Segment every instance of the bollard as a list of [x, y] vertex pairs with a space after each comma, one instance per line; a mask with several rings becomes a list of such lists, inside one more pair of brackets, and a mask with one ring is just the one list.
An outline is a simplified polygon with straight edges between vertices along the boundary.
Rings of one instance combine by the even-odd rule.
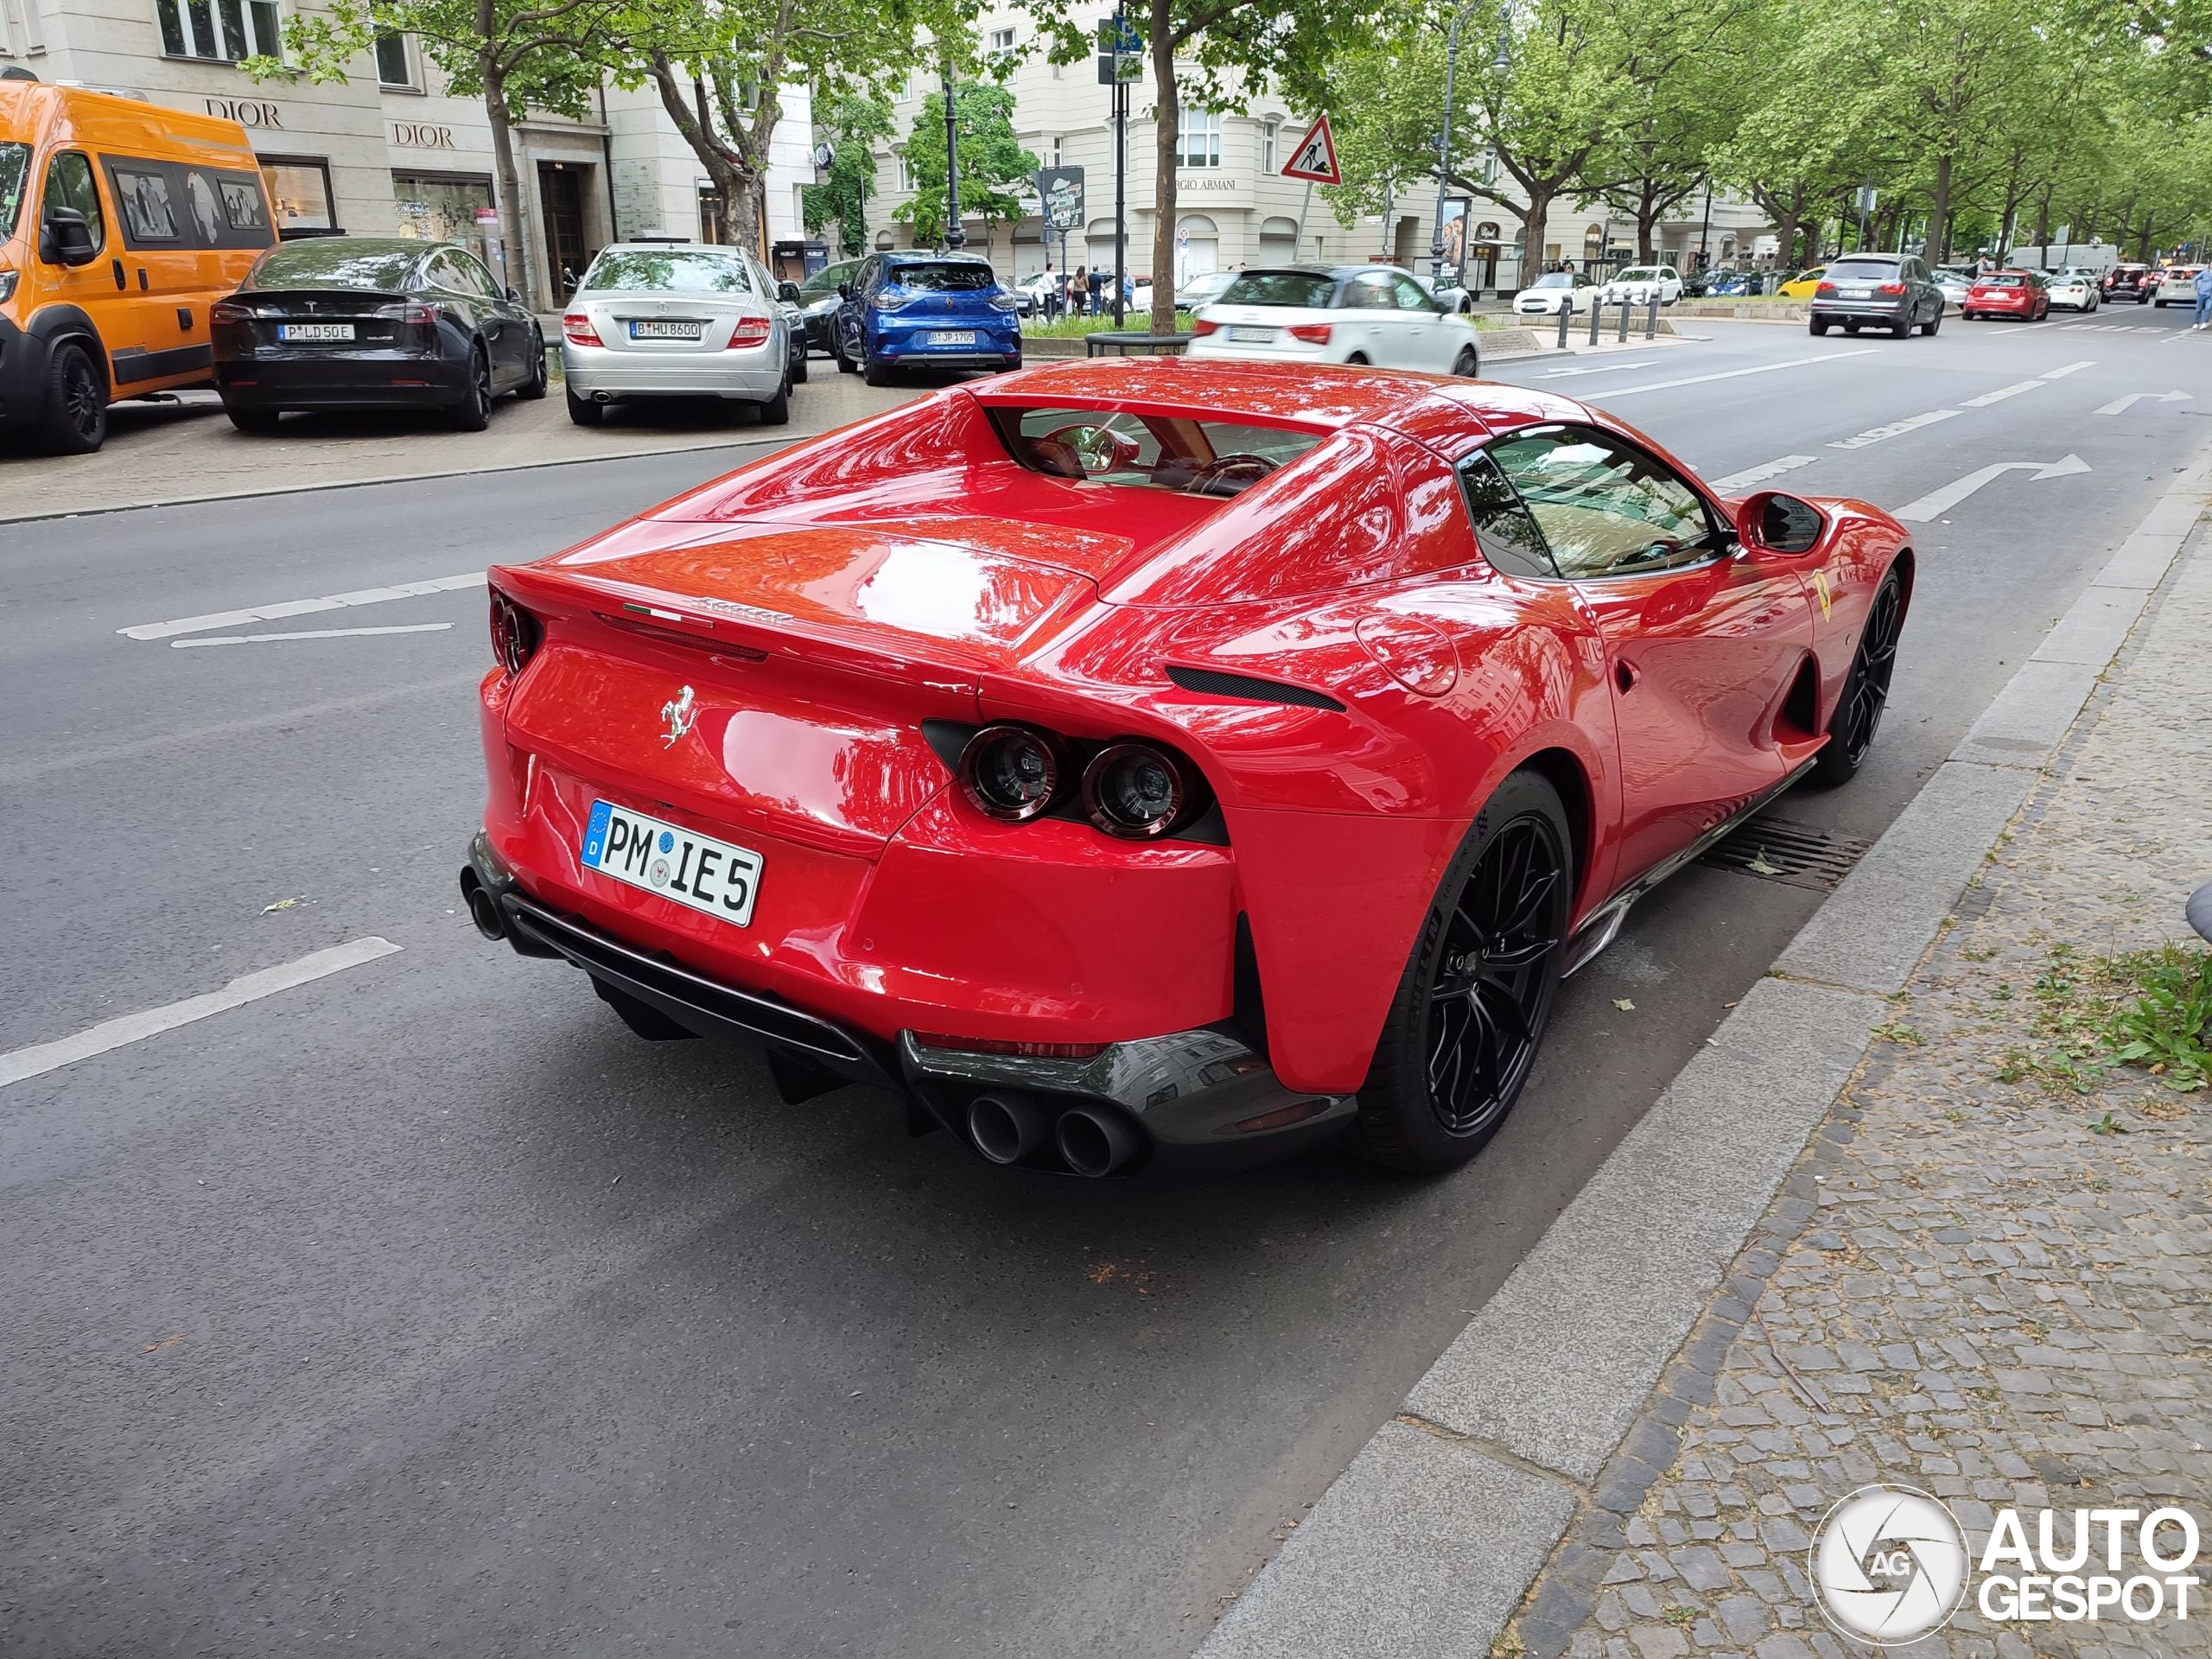
[[1619, 304], [1619, 313], [1617, 327], [1617, 342], [1624, 343], [1627, 340], [1630, 314], [1632, 302], [1625, 298]]
[[1602, 306], [1602, 301], [1597, 298], [1593, 291], [1591, 305], [1591, 315], [1588, 344], [1594, 346], [1599, 343]]
[[1648, 314], [1644, 337], [1648, 340], [1656, 340], [1656, 325], [1661, 302], [1658, 291], [1656, 286], [1651, 293], [1648, 304]]
[[1570, 306], [1562, 303], [1558, 315], [1558, 324], [1557, 349], [1567, 350], [1568, 329], [1572, 314]]

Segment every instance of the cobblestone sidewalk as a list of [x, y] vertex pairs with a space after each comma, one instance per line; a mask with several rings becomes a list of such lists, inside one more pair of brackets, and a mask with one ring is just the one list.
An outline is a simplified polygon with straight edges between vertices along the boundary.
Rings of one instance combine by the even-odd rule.
[[[1594, 1492], [1492, 1654], [1643, 1659], [1719, 1653], [1786, 1659], [1867, 1652], [1840, 1642], [1814, 1605], [1803, 1572], [1809, 1534], [1832, 1503], [1863, 1484], [1883, 1479], [1932, 1491], [1953, 1508], [1978, 1556], [1997, 1509], [2183, 1507], [2205, 1518], [2212, 1481], [2212, 1097], [2169, 1090], [2140, 1071], [2088, 1071], [2056, 1026], [2102, 956], [2193, 938], [2180, 917], [2183, 897], [2212, 874], [2212, 542], [2198, 538], [1904, 997], [1866, 1065], [1745, 1251], [1615, 1464], [1649, 1476]], [[1968, 1604], [1947, 1630], [1904, 1652], [1990, 1656], [2212, 1653], [2212, 1611], [2198, 1592], [2188, 1623], [1991, 1624]]]

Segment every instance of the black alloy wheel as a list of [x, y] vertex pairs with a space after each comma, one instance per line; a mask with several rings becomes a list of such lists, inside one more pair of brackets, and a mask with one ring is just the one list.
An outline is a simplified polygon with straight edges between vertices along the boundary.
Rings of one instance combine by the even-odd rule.
[[488, 424], [493, 394], [487, 355], [479, 347], [472, 355], [467, 389], [461, 401], [448, 410], [448, 424], [454, 429], [464, 431], [482, 431]]
[[76, 343], [65, 343], [55, 349], [48, 369], [48, 415], [45, 425], [46, 448], [57, 455], [94, 453], [103, 445], [107, 428], [106, 386], [90, 354]]
[[1472, 346], [1461, 348], [1454, 362], [1452, 371], [1452, 375], [1459, 378], [1473, 378], [1478, 377], [1479, 368], [1478, 353]]
[[1869, 752], [1886, 707], [1904, 614], [1901, 580], [1894, 569], [1885, 575], [1870, 606], [1851, 671], [1829, 724], [1830, 740], [1815, 761], [1814, 781], [1834, 786], [1856, 775]]
[[1528, 1080], [1554, 1003], [1564, 963], [1574, 873], [1568, 825], [1557, 792], [1543, 777], [1527, 772], [1508, 778], [1479, 816], [1433, 901], [1392, 1007], [1359, 1101], [1358, 1140], [1376, 1160], [1402, 1169], [1433, 1172], [1464, 1163], [1497, 1134]]
[[549, 390], [549, 372], [547, 368], [545, 346], [542, 334], [534, 325], [530, 334], [533, 353], [531, 371], [516, 393], [523, 400], [539, 400], [546, 397]]

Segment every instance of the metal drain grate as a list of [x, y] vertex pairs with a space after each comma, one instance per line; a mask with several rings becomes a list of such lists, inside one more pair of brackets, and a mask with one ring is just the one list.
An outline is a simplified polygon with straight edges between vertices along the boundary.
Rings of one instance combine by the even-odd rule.
[[1702, 855], [1699, 862], [1764, 879], [1817, 890], [1834, 889], [1872, 843], [1818, 827], [1779, 819], [1756, 818]]

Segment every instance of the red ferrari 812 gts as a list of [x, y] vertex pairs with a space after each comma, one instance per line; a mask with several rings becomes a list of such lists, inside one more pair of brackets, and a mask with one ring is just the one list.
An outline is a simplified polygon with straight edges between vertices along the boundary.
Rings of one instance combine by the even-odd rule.
[[899, 1093], [918, 1128], [940, 1125], [991, 1161], [1088, 1176], [1224, 1168], [1341, 1135], [1390, 1166], [1430, 1171], [1466, 1160], [1495, 1133], [1526, 1082], [1565, 976], [1605, 948], [1637, 898], [1795, 781], [1842, 782], [1861, 766], [1883, 713], [1915, 569], [1904, 527], [1864, 503], [1763, 493], [1726, 502], [1633, 429], [1565, 397], [1506, 385], [1371, 370], [1162, 360], [1074, 362], [949, 388], [752, 464], [552, 558], [489, 572], [493, 667], [480, 686], [489, 798], [461, 882], [477, 925], [526, 955], [567, 958], [641, 1037], [739, 1036], [761, 1043], [787, 1099], [859, 1080]]

